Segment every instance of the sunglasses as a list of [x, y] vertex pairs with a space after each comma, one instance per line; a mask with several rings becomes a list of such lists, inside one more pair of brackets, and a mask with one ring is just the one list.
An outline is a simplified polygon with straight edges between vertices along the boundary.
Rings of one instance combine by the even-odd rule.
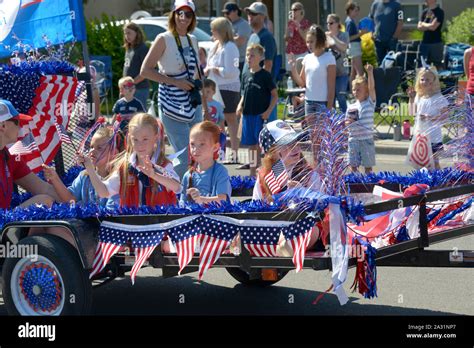
[[252, 17], [260, 15], [259, 13], [248, 12], [248, 15], [252, 16]]
[[178, 16], [180, 17], [184, 16], [189, 19], [193, 18], [194, 14], [194, 12], [190, 11], [186, 11], [182, 10], [177, 12]]
[[294, 8], [294, 9], [289, 10], [292, 12], [300, 11], [303, 9]]
[[336, 22], [327, 22], [327, 25], [332, 25]]

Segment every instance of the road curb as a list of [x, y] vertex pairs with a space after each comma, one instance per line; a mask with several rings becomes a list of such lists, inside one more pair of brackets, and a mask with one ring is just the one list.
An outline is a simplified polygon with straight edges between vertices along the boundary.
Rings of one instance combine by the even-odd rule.
[[[375, 148], [376, 154], [391, 155], [397, 155], [406, 156], [408, 151], [409, 142], [394, 142], [395, 144], [379, 143], [381, 142], [377, 141], [375, 143]], [[231, 148], [230, 140], [228, 137], [226, 144], [226, 148]], [[241, 149], [245, 149], [249, 147], [246, 145], [242, 145], [242, 143], [239, 147]]]

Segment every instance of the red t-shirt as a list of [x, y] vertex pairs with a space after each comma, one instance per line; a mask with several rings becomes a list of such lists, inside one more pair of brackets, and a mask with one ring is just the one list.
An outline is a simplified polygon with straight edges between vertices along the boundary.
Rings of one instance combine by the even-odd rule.
[[[289, 40], [287, 44], [286, 53], [291, 53], [297, 55], [307, 53], [308, 49], [306, 45], [306, 38], [301, 37], [300, 32], [299, 34], [299, 29], [295, 21], [288, 21], [288, 32]], [[300, 23], [301, 30], [305, 31], [310, 28], [311, 24], [308, 19], [303, 19]]]
[[6, 209], [10, 208], [12, 198], [13, 190], [13, 185], [14, 181], [22, 178], [31, 172], [27, 164], [22, 161], [17, 161], [15, 156], [11, 156], [6, 148], [0, 150], [0, 208]]
[[469, 63], [468, 61], [469, 77], [470, 77], [467, 83], [467, 93], [470, 95], [474, 95], [474, 45], [471, 49], [471, 55]]

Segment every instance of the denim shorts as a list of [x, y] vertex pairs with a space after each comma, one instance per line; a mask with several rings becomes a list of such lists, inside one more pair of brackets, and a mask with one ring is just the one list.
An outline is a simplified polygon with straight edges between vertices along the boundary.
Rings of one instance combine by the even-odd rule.
[[361, 43], [360, 41], [353, 41], [355, 42], [350, 42], [349, 47], [349, 56], [352, 58], [362, 56], [362, 52]]
[[375, 145], [373, 139], [365, 139], [361, 140], [353, 139], [349, 141], [348, 147], [349, 157], [349, 164], [353, 167], [357, 167], [361, 165], [366, 168], [370, 167], [374, 167], [376, 163], [375, 158]]

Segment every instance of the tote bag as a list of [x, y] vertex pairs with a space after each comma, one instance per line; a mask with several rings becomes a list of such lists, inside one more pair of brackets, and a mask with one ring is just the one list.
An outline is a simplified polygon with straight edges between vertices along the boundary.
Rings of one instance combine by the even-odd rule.
[[410, 144], [405, 162], [405, 164], [409, 165], [416, 169], [426, 168], [429, 169], [434, 169], [434, 161], [432, 152], [431, 143], [429, 135], [423, 132], [420, 132], [418, 127], [415, 127], [414, 134]]

